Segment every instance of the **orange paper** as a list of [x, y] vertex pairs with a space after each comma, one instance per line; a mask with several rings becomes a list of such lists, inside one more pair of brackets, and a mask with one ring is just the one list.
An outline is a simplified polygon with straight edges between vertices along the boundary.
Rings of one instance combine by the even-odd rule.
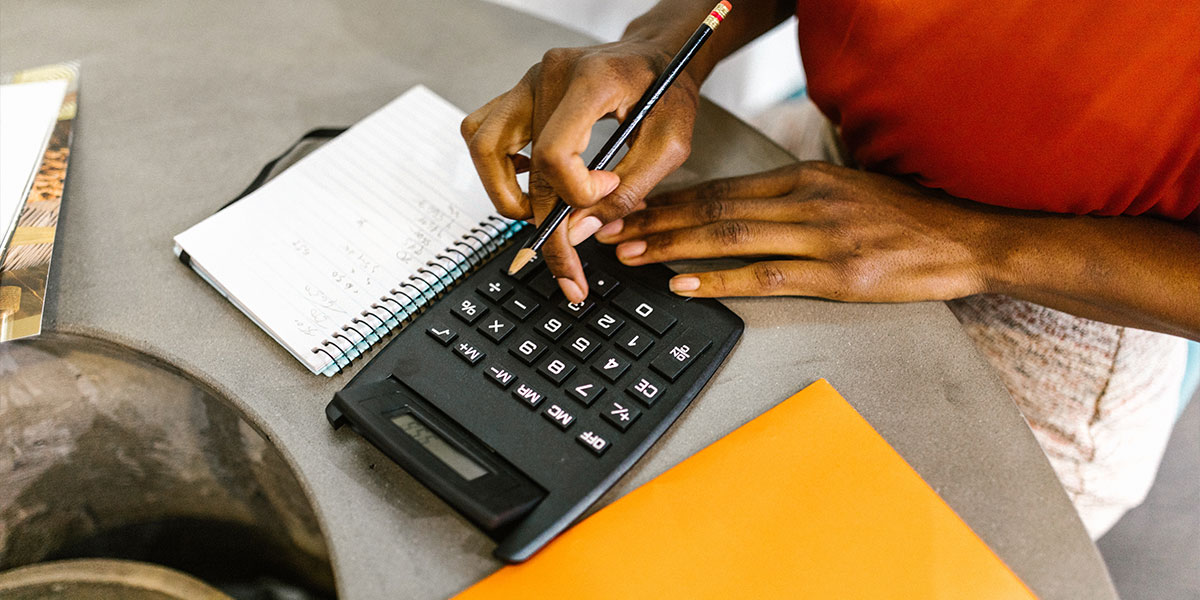
[[821, 380], [573, 527], [524, 564], [505, 567], [457, 596], [464, 600], [527, 598], [723, 598], [863, 598], [1030, 599], [1033, 594], [885, 441], [827, 382]]

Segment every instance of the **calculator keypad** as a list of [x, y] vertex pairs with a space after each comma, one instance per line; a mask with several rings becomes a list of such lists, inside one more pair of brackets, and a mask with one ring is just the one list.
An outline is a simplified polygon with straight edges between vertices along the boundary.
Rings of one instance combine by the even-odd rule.
[[[564, 432], [585, 415], [591, 428], [573, 435], [578, 444], [596, 456], [603, 456], [639, 419], [711, 344], [699, 328], [672, 335], [670, 344], [658, 343], [678, 323], [675, 317], [604, 272], [589, 273], [589, 297], [581, 303], [568, 303], [543, 264], [511, 277], [499, 272], [484, 278], [475, 288], [478, 294], [460, 303], [449, 311], [487, 340], [482, 345], [463, 339], [443, 321], [435, 320], [425, 332], [469, 364], [477, 365], [488, 356], [487, 341], [500, 345], [497, 356], [514, 358], [540, 375], [520, 376], [502, 362], [487, 362], [483, 369], [483, 376], [509, 393], [512, 399], [530, 409], [539, 409], [542, 417]], [[610, 385], [625, 392], [601, 400]]]

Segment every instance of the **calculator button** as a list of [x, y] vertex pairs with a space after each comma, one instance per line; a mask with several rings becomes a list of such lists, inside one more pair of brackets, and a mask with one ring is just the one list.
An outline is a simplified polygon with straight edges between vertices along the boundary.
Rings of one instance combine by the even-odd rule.
[[512, 371], [502, 367], [493, 365], [484, 370], [484, 376], [488, 378], [505, 390], [515, 381], [516, 377]]
[[656, 402], [659, 397], [661, 392], [665, 389], [666, 384], [648, 375], [637, 378], [626, 390], [626, 393], [648, 407], [652, 406]]
[[543, 272], [531, 278], [527, 282], [528, 288], [545, 298], [550, 299], [560, 288], [557, 281], [548, 270], [543, 270]]
[[531, 408], [536, 408], [545, 397], [543, 393], [538, 391], [526, 383], [521, 383], [512, 391], [512, 396], [526, 405]]
[[611, 401], [606, 404], [604, 409], [601, 413], [601, 417], [621, 431], [626, 431], [641, 414], [640, 410], [627, 401]]
[[528, 336], [517, 339], [509, 348], [509, 352], [527, 365], [532, 364], [545, 351], [547, 344], [541, 341]]
[[516, 294], [502, 305], [506, 310], [514, 315], [520, 321], [525, 321], [538, 308], [539, 304], [534, 300], [523, 294]]
[[585, 447], [597, 456], [601, 456], [608, 448], [610, 444], [606, 439], [591, 431], [586, 431], [576, 437], [576, 441]]
[[610, 338], [626, 322], [620, 317], [615, 315], [613, 312], [605, 310], [598, 313], [588, 321], [590, 327], [599, 333], [606, 339]]
[[483, 351], [467, 342], [462, 342], [455, 347], [454, 352], [469, 364], [475, 365], [487, 355]]
[[574, 370], [574, 365], [566, 361], [556, 354], [552, 352], [538, 367], [538, 371], [544, 376], [559, 386], [565, 378]]
[[488, 338], [497, 343], [501, 342], [510, 332], [514, 327], [512, 323], [501, 317], [493, 315], [484, 319], [478, 329], [482, 333]]
[[483, 282], [476, 288], [479, 293], [496, 303], [500, 303], [513, 289], [513, 284], [501, 277], [496, 276], [488, 279]]
[[522, 281], [526, 281], [531, 277], [543, 271], [544, 263], [544, 259], [542, 255], [538, 254], [535, 259], [522, 268], [514, 277]]
[[542, 415], [553, 423], [562, 430], [568, 429], [575, 419], [575, 416], [557, 404], [551, 404], [546, 410], [542, 412]]
[[444, 346], [448, 346], [457, 336], [456, 332], [445, 326], [440, 324], [437, 324], [427, 329], [427, 334], [431, 337], [437, 340]]
[[663, 350], [650, 364], [651, 368], [664, 376], [672, 382], [694, 361], [695, 357], [702, 353], [712, 342], [694, 330], [685, 332], [676, 342]]
[[566, 391], [568, 395], [577, 400], [586, 406], [590, 406], [598, 397], [602, 395], [605, 389], [600, 380], [584, 372], [579, 372], [565, 387]]
[[613, 292], [620, 284], [617, 280], [602, 272], [596, 271], [589, 271], [587, 277], [587, 281], [589, 289], [589, 296], [604, 298]]
[[595, 352], [600, 345], [599, 339], [593, 335], [582, 331], [578, 331], [567, 338], [567, 343], [565, 348], [567, 352], [581, 361], [585, 361]]
[[554, 341], [560, 339], [570, 326], [563, 317], [552, 313], [544, 316], [537, 322], [536, 327], [537, 331]]
[[585, 299], [583, 302], [575, 303], [568, 302], [565, 298], [556, 305], [562, 310], [575, 319], [580, 319], [595, 306], [595, 302]]
[[609, 352], [600, 356], [597, 360], [592, 363], [592, 368], [596, 371], [600, 373], [611, 381], [615, 381], [630, 367], [630, 362], [609, 351]]
[[654, 341], [650, 335], [633, 327], [627, 327], [617, 338], [614, 345], [621, 350], [635, 358], [639, 358], [653, 345]]
[[465, 299], [457, 306], [452, 311], [454, 315], [468, 324], [472, 324], [485, 314], [488, 309], [477, 300], [471, 299]]
[[660, 336], [666, 333], [677, 321], [675, 317], [654, 306], [632, 290], [626, 289], [617, 295], [613, 302], [615, 306], [628, 314]]

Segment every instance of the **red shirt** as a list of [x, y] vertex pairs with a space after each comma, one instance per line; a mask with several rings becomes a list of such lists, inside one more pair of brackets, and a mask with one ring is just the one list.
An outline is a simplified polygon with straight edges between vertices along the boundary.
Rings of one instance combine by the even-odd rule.
[[1148, 215], [1200, 222], [1200, 0], [1069, 0], [982, 2], [967, 0], [886, 1], [876, 0], [799, 0], [798, 7], [800, 48], [812, 100], [841, 130], [845, 142], [857, 163], [872, 171], [914, 176], [918, 182], [963, 198], [1006, 207], [1081, 214]]

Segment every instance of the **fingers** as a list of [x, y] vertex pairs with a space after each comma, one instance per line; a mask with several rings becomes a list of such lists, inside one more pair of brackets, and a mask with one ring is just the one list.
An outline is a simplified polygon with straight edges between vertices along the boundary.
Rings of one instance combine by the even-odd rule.
[[519, 166], [527, 168], [527, 161], [517, 153], [531, 140], [532, 94], [527, 76], [510, 91], [494, 99], [466, 117], [462, 122], [461, 131], [484, 188], [500, 214], [512, 219], [528, 219], [532, 214], [529, 198], [521, 189], [516, 180]]
[[687, 297], [716, 297], [789, 295], [810, 296], [845, 300], [839, 270], [831, 263], [813, 260], [786, 260], [782, 261], [762, 261], [740, 268], [718, 271], [677, 275], [671, 279], [669, 285], [672, 292]]
[[589, 77], [573, 79], [538, 134], [531, 158], [533, 167], [559, 196], [574, 207], [588, 207], [613, 190], [619, 181], [619, 177], [611, 172], [589, 170], [582, 156], [589, 143], [592, 127], [601, 119], [617, 110], [623, 97], [621, 88], [602, 78]]
[[823, 217], [824, 207], [818, 204], [791, 201], [779, 198], [753, 198], [736, 200], [729, 199], [698, 201], [694, 203], [668, 205], [646, 208], [630, 214], [624, 218], [613, 221], [596, 233], [597, 241], [608, 244], [616, 244], [627, 240], [641, 238], [653, 233], [695, 227], [727, 221], [766, 221], [784, 223], [810, 223], [818, 221]]
[[551, 273], [555, 276], [564, 295], [571, 302], [582, 302], [587, 296], [588, 288], [581, 262], [574, 248], [567, 240], [567, 229], [560, 225], [555, 230], [542, 248], [543, 257]]
[[592, 235], [602, 224], [614, 221], [644, 206], [644, 198], [660, 181], [680, 166], [686, 159], [690, 151], [693, 111], [681, 111], [669, 112], [669, 105], [664, 102], [655, 109], [668, 109], [668, 112], [654, 113], [658, 118], [648, 117], [642, 124], [638, 134], [638, 139], [614, 170], [620, 179], [620, 185], [593, 206], [575, 212], [569, 222], [569, 239], [572, 244], [578, 244]]
[[823, 256], [825, 238], [811, 225], [757, 221], [722, 221], [717, 223], [656, 233], [638, 239], [622, 242], [616, 249], [616, 257], [624, 263], [633, 266], [665, 261], [736, 256], [756, 256], [779, 255], [804, 257]]
[[809, 162], [796, 165], [789, 165], [769, 171], [743, 176], [711, 180], [690, 187], [653, 196], [646, 199], [646, 206], [657, 206], [692, 203], [713, 200], [752, 198], [768, 198], [782, 196], [814, 183], [823, 176], [825, 168], [821, 163]]

